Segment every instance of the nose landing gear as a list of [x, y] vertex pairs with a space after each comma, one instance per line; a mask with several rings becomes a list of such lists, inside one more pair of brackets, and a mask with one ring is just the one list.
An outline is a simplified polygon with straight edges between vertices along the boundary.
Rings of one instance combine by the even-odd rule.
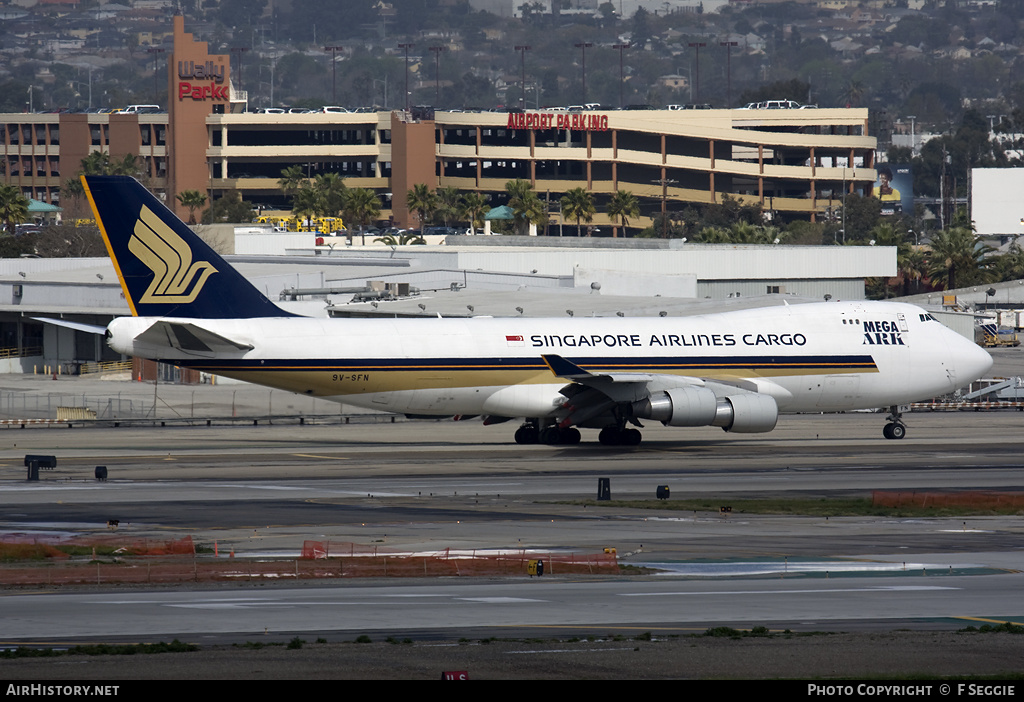
[[890, 409], [890, 413], [887, 418], [888, 422], [883, 429], [883, 436], [887, 439], [896, 440], [903, 439], [906, 434], [906, 428], [902, 420], [902, 414], [899, 407], [894, 405]]

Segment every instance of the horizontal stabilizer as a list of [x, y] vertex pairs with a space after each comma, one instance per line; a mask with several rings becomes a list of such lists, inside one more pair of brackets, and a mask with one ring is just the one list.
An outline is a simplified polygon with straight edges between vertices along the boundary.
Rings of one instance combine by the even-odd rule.
[[203, 356], [213, 356], [218, 353], [235, 353], [254, 349], [253, 345], [229, 339], [192, 323], [158, 321], [135, 338], [136, 342], [159, 347], [171, 347], [189, 354]]
[[62, 327], [93, 334], [103, 335], [107, 332], [105, 326], [92, 325], [83, 323], [73, 322], [68, 320], [51, 318], [33, 317], [33, 320]]

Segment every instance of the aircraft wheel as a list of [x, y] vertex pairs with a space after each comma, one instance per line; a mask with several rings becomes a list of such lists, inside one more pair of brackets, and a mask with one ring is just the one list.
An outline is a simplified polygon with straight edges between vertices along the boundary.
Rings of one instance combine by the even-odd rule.
[[536, 428], [534, 427], [523, 426], [516, 430], [514, 437], [517, 444], [534, 444], [538, 443], [538, 433]]
[[883, 431], [884, 438], [895, 440], [903, 439], [906, 434], [906, 427], [902, 424], [893, 422], [886, 425]]
[[619, 445], [621, 442], [621, 432], [615, 427], [606, 427], [600, 431], [599, 438], [599, 442], [603, 445], [610, 446]]
[[622, 445], [635, 446], [640, 444], [642, 440], [642, 433], [636, 429], [627, 429], [622, 432]]
[[578, 444], [581, 440], [581, 435], [578, 429], [571, 427], [562, 432], [562, 439], [561, 443], [566, 444]]
[[541, 430], [539, 438], [541, 443], [549, 445], [557, 445], [562, 443], [562, 432], [556, 427], [548, 427]]

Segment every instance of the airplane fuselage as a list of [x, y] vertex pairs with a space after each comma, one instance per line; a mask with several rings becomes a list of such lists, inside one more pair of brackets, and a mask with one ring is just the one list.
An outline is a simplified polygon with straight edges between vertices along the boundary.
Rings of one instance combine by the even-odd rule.
[[896, 405], [948, 393], [985, 370], [992, 362], [984, 350], [936, 322], [920, 307], [895, 303], [826, 302], [674, 318], [585, 318], [353, 319], [275, 318], [202, 320], [203, 329], [252, 347], [214, 353], [186, 345], [148, 345], [137, 338], [158, 319], [141, 317], [116, 319], [109, 327], [111, 347], [122, 353], [157, 359], [263, 385], [382, 411], [427, 415], [484, 414], [514, 417], [552, 416], [564, 398], [559, 392], [567, 382], [554, 375], [542, 357], [555, 354], [592, 373], [651, 375], [658, 386], [688, 386], [704, 378], [773, 397], [780, 412], [845, 410]]

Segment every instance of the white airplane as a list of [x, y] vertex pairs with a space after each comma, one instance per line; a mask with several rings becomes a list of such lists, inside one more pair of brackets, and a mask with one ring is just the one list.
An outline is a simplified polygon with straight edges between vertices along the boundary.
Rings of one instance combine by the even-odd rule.
[[106, 330], [109, 344], [116, 351], [365, 408], [415, 416], [483, 416], [486, 425], [524, 417], [514, 439], [519, 443], [571, 444], [581, 441], [578, 427], [599, 429], [602, 445], [637, 445], [642, 419], [679, 427], [718, 426], [731, 433], [769, 432], [780, 414], [890, 407], [883, 435], [891, 440], [905, 437], [899, 406], [953, 391], [984, 375], [993, 362], [985, 350], [940, 324], [921, 308], [905, 304], [869, 301], [809, 303], [679, 318], [598, 318], [340, 319], [299, 317], [280, 309], [243, 278], [133, 178], [83, 176], [83, 184], [134, 316], [114, 319]]

